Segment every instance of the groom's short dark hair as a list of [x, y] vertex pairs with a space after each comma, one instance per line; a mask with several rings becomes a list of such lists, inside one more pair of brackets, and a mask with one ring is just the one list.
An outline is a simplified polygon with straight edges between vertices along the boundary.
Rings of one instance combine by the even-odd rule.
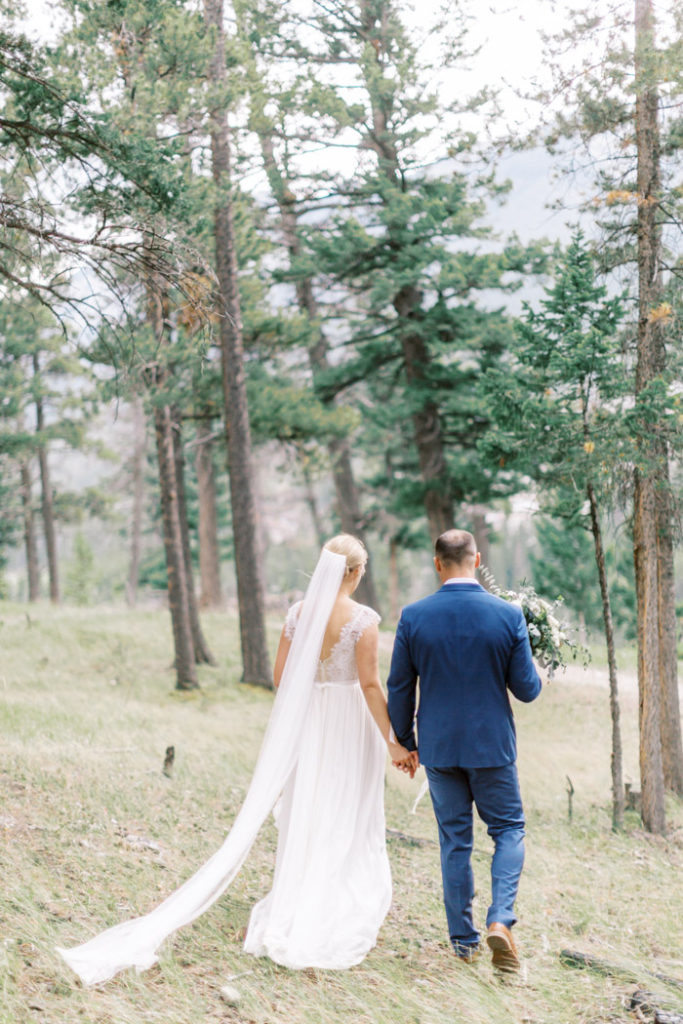
[[461, 565], [476, 557], [477, 549], [475, 540], [472, 534], [467, 531], [456, 529], [452, 529], [439, 536], [435, 544], [435, 555], [443, 563], [449, 565]]

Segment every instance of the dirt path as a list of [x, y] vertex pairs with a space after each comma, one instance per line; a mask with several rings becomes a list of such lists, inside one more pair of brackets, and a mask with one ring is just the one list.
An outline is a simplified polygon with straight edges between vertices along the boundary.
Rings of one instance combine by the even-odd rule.
[[[608, 689], [609, 685], [608, 671], [606, 667], [598, 667], [589, 663], [585, 668], [580, 664], [569, 664], [565, 670], [558, 670], [554, 681], [558, 683], [567, 683], [571, 685], [590, 685]], [[625, 692], [637, 692], [637, 675], [635, 671], [623, 669], [618, 671], [618, 690]]]
[[[570, 663], [565, 670], [559, 670], [553, 682], [581, 686], [589, 685], [607, 689], [609, 685], [608, 671], [606, 667], [599, 667], [589, 663], [585, 668], [580, 664]], [[637, 692], [637, 672], [632, 669], [621, 669], [618, 674], [618, 687], [621, 692]], [[393, 645], [393, 634], [385, 631], [380, 631], [379, 640], [380, 651], [390, 657]], [[681, 690], [683, 698], [683, 684]]]

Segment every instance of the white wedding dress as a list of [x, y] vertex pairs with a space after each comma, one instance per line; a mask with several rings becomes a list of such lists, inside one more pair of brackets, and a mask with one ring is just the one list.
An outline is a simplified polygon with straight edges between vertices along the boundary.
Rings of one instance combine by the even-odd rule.
[[[380, 620], [372, 609], [359, 604], [328, 657], [318, 663], [312, 696], [306, 716], [297, 765], [284, 790], [277, 816], [279, 836], [273, 888], [253, 909], [244, 946], [248, 953], [267, 956], [288, 968], [345, 968], [359, 963], [372, 948], [391, 901], [391, 875], [386, 851], [383, 795], [386, 748], [365, 701], [358, 679], [355, 654], [357, 641], [368, 626]], [[301, 603], [290, 608], [285, 625], [286, 636], [293, 637]]]
[[263, 823], [281, 795], [280, 836], [274, 885], [268, 897], [254, 908], [246, 944], [249, 952], [268, 955], [289, 967], [347, 967], [360, 961], [373, 945], [391, 899], [391, 881], [385, 846], [383, 800], [385, 748], [365, 703], [357, 677], [355, 649], [359, 636], [379, 616], [360, 604], [328, 659], [320, 661], [324, 633], [346, 569], [345, 557], [323, 549], [296, 620], [296, 610], [287, 619], [292, 642], [246, 798], [221, 847], [188, 880], [146, 915], [114, 925], [78, 946], [56, 949], [86, 985], [101, 983], [127, 967], [143, 971], [156, 962], [160, 946], [174, 931], [191, 923], [219, 899], [241, 868]]

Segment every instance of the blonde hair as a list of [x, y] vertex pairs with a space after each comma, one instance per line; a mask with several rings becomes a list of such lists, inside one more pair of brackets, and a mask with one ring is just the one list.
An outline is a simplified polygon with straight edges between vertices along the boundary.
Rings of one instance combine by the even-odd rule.
[[346, 558], [346, 575], [349, 575], [359, 567], [364, 568], [367, 561], [368, 555], [364, 545], [359, 539], [349, 534], [342, 533], [328, 540], [324, 545], [324, 549], [328, 550], [334, 553], [342, 555]]

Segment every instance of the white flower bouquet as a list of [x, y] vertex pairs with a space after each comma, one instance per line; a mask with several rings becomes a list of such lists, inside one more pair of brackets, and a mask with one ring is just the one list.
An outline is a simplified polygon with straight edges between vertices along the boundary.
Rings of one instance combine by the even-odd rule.
[[564, 603], [561, 597], [550, 603], [538, 595], [532, 585], [522, 580], [519, 591], [505, 590], [499, 587], [490, 571], [483, 567], [480, 571], [491, 593], [521, 608], [526, 622], [532, 653], [541, 666], [552, 676], [557, 668], [566, 666], [568, 652], [574, 660], [581, 652], [586, 659], [589, 653], [573, 638], [571, 627], [557, 615], [557, 609]]

